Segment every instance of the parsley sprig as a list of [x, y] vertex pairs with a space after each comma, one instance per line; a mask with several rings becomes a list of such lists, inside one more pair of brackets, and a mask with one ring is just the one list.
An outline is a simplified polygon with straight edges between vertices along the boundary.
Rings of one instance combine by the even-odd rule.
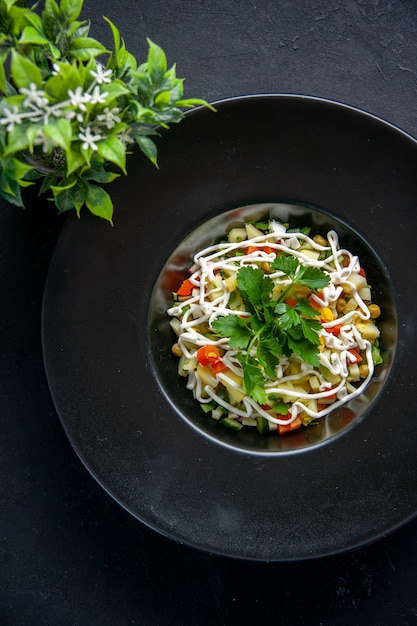
[[273, 280], [259, 268], [249, 266], [241, 267], [237, 274], [237, 288], [244, 303], [248, 316], [242, 317], [233, 314], [218, 317], [212, 324], [214, 331], [222, 337], [227, 337], [231, 348], [239, 350], [238, 358], [243, 370], [243, 385], [245, 392], [262, 405], [267, 403], [267, 396], [265, 390], [266, 378], [273, 378], [281, 356], [290, 357], [293, 353], [314, 367], [319, 365], [318, 346], [320, 342], [318, 332], [323, 327], [318, 319], [318, 311], [312, 307], [307, 299], [300, 299], [292, 306], [285, 302], [294, 285], [306, 286], [314, 292], [329, 284], [330, 280], [328, 275], [320, 269], [302, 265], [297, 257], [290, 254], [283, 254], [276, 257], [271, 266], [271, 270], [280, 272], [290, 280], [277, 300], [272, 300]]

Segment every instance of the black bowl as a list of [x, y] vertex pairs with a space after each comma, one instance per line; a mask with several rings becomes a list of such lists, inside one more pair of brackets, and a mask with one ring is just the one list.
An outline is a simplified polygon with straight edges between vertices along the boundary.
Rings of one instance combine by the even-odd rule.
[[[203, 108], [190, 112], [179, 126], [171, 129], [160, 142], [159, 171], [137, 154], [131, 159], [129, 177], [115, 183], [112, 190], [116, 208], [114, 229], [88, 215], [68, 220], [54, 256], [45, 292], [43, 323], [43, 346], [49, 385], [60, 419], [75, 450], [99, 483], [130, 513], [164, 535], [208, 551], [247, 559], [286, 560], [309, 558], [339, 552], [374, 541], [415, 516], [417, 509], [417, 430], [415, 426], [414, 401], [416, 337], [414, 319], [417, 290], [413, 272], [417, 262], [414, 234], [417, 220], [417, 141], [388, 123], [350, 107], [320, 99], [297, 96], [266, 95], [237, 98], [216, 103], [217, 114]], [[285, 205], [296, 217], [335, 226], [350, 248], [358, 253], [371, 276], [373, 290], [385, 313], [381, 321], [385, 366], [352, 419], [328, 417], [324, 432], [307, 429], [303, 439], [263, 438], [250, 434], [221, 432], [201, 413], [177, 378], [165, 311], [170, 284], [184, 270], [194, 249], [233, 218], [233, 210], [258, 211], [251, 205]]]
[[[263, 453], [297, 451], [326, 442], [366, 415], [387, 380], [394, 358], [397, 341], [397, 317], [394, 291], [387, 268], [378, 254], [360, 234], [336, 216], [311, 206], [272, 202], [239, 207], [220, 214], [203, 223], [183, 239], [167, 260], [157, 280], [150, 302], [148, 329], [149, 333], [149, 351], [157, 380], [174, 409], [193, 426], [219, 443], [238, 448], [250, 453]], [[238, 432], [227, 429], [219, 422], [200, 411], [190, 391], [186, 391], [186, 379], [178, 376], [178, 359], [167, 353], [167, 347], [177, 340], [168, 322], [167, 309], [173, 305], [172, 294], [187, 276], [195, 254], [206, 247], [215, 243], [233, 227], [242, 225], [247, 221], [264, 220], [270, 218], [300, 229], [306, 225], [315, 233], [326, 235], [332, 229], [338, 233], [341, 246], [359, 256], [362, 265], [366, 270], [367, 280], [372, 286], [373, 297], [380, 305], [383, 313], [377, 324], [381, 331], [380, 346], [384, 364], [377, 367], [370, 384], [361, 395], [335, 410], [319, 422], [281, 437], [274, 431], [267, 436], [260, 434], [255, 428], [245, 428]]]

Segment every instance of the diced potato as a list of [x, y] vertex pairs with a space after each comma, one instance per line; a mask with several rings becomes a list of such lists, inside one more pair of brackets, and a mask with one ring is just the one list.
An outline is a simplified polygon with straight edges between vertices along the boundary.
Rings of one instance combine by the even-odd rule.
[[177, 337], [180, 335], [181, 325], [181, 323], [179, 319], [175, 317], [173, 317], [170, 321], [169, 323], [172, 329]]
[[[300, 393], [301, 394], [306, 392], [305, 388], [300, 384], [295, 385], [294, 383], [293, 387], [293, 391], [296, 393]], [[299, 382], [298, 380], [297, 382]]]
[[311, 399], [306, 402], [306, 407], [310, 410], [316, 412], [317, 412], [317, 400], [313, 398], [314, 399]]
[[227, 278], [224, 281], [225, 286], [227, 291], [232, 292], [237, 288], [237, 273], [235, 272]]
[[214, 419], [218, 420], [223, 416], [224, 412], [223, 408], [219, 406], [218, 405], [211, 413], [211, 417]]
[[[230, 370], [226, 370], [220, 377], [222, 381], [228, 392], [231, 405], [232, 404], [237, 404], [242, 401], [246, 394], [242, 389], [243, 379], [239, 376]], [[236, 388], [236, 385], [241, 388]]]
[[301, 250], [302, 254], [314, 260], [318, 260], [320, 256], [321, 252], [317, 250], [310, 249], [306, 248], [308, 249], [303, 249]]
[[257, 422], [255, 418], [247, 418], [243, 417], [241, 421], [241, 423], [245, 426], [257, 427]]
[[318, 380], [317, 376], [310, 376], [309, 379], [309, 383], [311, 388], [314, 393], [316, 393], [319, 391], [320, 383], [319, 378]]
[[288, 403], [294, 400], [294, 396], [290, 395], [286, 395], [285, 391], [293, 391], [293, 386], [290, 380], [284, 384], [280, 384], [280, 392], [282, 400], [284, 403]]
[[197, 364], [196, 373], [199, 378], [204, 386], [208, 385], [213, 388], [214, 388], [218, 385], [218, 381], [216, 379], [213, 375], [211, 368], [207, 366], [202, 366], [201, 364]]
[[246, 228], [242, 227], [243, 228], [232, 228], [228, 234], [228, 239], [229, 243], [238, 243], [246, 239], [247, 235], [247, 233]]
[[359, 367], [357, 363], [352, 363], [348, 368], [348, 375], [347, 380], [350, 382], [356, 382], [360, 380], [360, 374]]
[[223, 288], [222, 283], [222, 279], [221, 275], [216, 275], [213, 282], [211, 286], [211, 290], [208, 292], [208, 296], [210, 300], [214, 300], [221, 295]]
[[[280, 387], [280, 392], [283, 402], [286, 403], [294, 402], [298, 394], [305, 393], [305, 389], [299, 385], [295, 385], [290, 381], [288, 381], [278, 387]], [[285, 391], [292, 392], [291, 394], [286, 394]]]
[[356, 302], [355, 298], [351, 298], [347, 301], [346, 305], [343, 310], [343, 313], [346, 314], [355, 310], [356, 310], [357, 306], [357, 302]]
[[250, 239], [261, 236], [264, 234], [252, 224], [246, 224], [245, 227], [247, 235], [247, 238]]
[[302, 377], [297, 380], [298, 384], [302, 387], [305, 392], [310, 392], [309, 380], [310, 376], [308, 374]]
[[342, 381], [341, 376], [338, 374], [333, 374], [330, 370], [323, 366], [320, 366], [323, 375], [326, 379], [328, 381], [333, 385], [336, 385]]
[[235, 310], [244, 311], [245, 307], [242, 299], [238, 291], [236, 290], [231, 292], [231, 294], [229, 302], [230, 307], [231, 307]]
[[371, 291], [370, 287], [364, 287], [358, 291], [359, 295], [364, 301], [370, 301], [371, 299]]
[[341, 381], [342, 379], [340, 375], [338, 374], [334, 374], [331, 372], [329, 372], [327, 376], [327, 380], [331, 382], [334, 386], [338, 385]]
[[363, 338], [369, 340], [375, 340], [380, 336], [380, 332], [376, 325], [371, 322], [359, 322], [355, 325], [357, 329]]
[[365, 277], [360, 275], [356, 273], [352, 273], [349, 278], [349, 282], [354, 284], [354, 285], [358, 291], [363, 288], [367, 286], [367, 282]]
[[331, 356], [331, 350], [327, 348], [322, 351], [323, 358], [330, 360]]
[[188, 358], [184, 355], [182, 355], [179, 360], [178, 367], [178, 371], [179, 375], [183, 377], [187, 377], [190, 371], [192, 371], [196, 369], [197, 365], [197, 359], [195, 358]]

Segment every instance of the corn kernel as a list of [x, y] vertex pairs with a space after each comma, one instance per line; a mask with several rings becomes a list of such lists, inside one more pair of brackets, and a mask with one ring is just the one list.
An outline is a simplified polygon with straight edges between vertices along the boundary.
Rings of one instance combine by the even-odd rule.
[[329, 322], [333, 320], [333, 314], [330, 308], [329, 307], [325, 307], [321, 309], [320, 310], [320, 315], [323, 320], [327, 322]]

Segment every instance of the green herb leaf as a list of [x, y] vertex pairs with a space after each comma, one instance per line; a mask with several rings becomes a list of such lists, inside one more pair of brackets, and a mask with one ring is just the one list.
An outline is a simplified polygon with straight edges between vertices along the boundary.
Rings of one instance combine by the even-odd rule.
[[320, 341], [317, 331], [321, 329], [322, 327], [321, 323], [317, 320], [311, 319], [307, 319], [303, 317], [300, 317], [300, 323], [302, 331], [304, 336], [311, 344], [315, 345], [319, 345]]
[[275, 347], [280, 344], [278, 344], [272, 340], [268, 340], [266, 341], [260, 341], [257, 350], [257, 357], [260, 363], [264, 369], [267, 376], [271, 379], [275, 377], [276, 368], [279, 362], [279, 356], [281, 353], [281, 349], [277, 355]]
[[283, 254], [276, 257], [271, 266], [271, 269], [281, 271], [293, 281], [293, 283], [308, 287], [313, 290], [317, 290], [323, 288], [329, 284], [330, 278], [324, 271], [319, 268], [303, 266], [300, 262], [298, 258], [290, 254]]
[[213, 321], [212, 326], [215, 331], [222, 336], [229, 338], [229, 343], [231, 348], [246, 349], [252, 336], [252, 334], [244, 318], [234, 315], [230, 315], [226, 316], [222, 316]]
[[310, 304], [308, 300], [304, 299], [300, 299], [297, 303], [295, 309], [307, 317], [311, 317], [314, 318], [319, 316], [319, 312]]
[[282, 415], [287, 415], [290, 409], [290, 405], [285, 403], [281, 401], [277, 401], [279, 402], [274, 402], [271, 407], [275, 413]]
[[271, 269], [281, 271], [287, 276], [294, 280], [296, 271], [299, 265], [298, 259], [292, 255], [285, 253], [279, 256], [276, 256], [271, 266]]
[[302, 266], [296, 278], [296, 283], [310, 288], [314, 290], [322, 289], [328, 285], [330, 281], [330, 277], [324, 273], [321, 269], [313, 267], [308, 267]]
[[274, 284], [270, 277], [265, 275], [260, 268], [244, 267], [239, 269], [237, 276], [238, 289], [245, 303], [250, 303], [255, 309], [267, 302], [270, 297]]
[[275, 307], [275, 311], [279, 314], [279, 320], [282, 330], [286, 331], [300, 324], [300, 316], [296, 309], [284, 303], [281, 303]]
[[308, 340], [304, 339], [294, 338], [288, 334], [287, 337], [288, 345], [291, 351], [305, 361], [314, 367], [318, 367], [320, 363], [318, 351], [316, 346], [311, 344]]
[[243, 370], [244, 375], [243, 380], [243, 386], [246, 393], [251, 396], [254, 400], [260, 404], [267, 404], [267, 398], [264, 387], [265, 387], [265, 379], [261, 370], [257, 365], [250, 363], [243, 363]]

